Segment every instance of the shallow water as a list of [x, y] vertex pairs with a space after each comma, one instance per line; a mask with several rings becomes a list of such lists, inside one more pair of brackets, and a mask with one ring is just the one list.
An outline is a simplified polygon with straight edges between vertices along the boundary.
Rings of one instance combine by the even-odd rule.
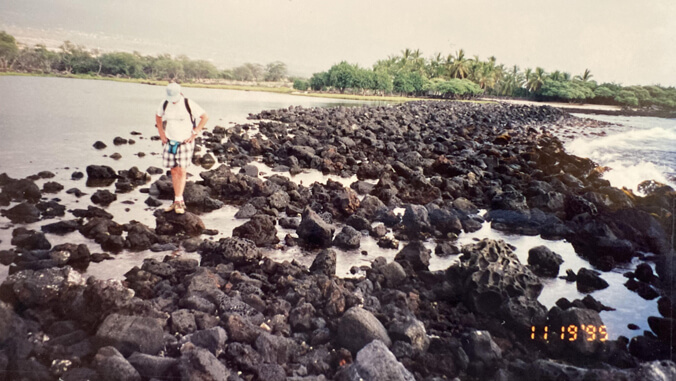
[[[135, 166], [144, 171], [151, 166], [161, 166], [159, 142], [149, 139], [157, 133], [154, 123], [154, 113], [164, 97], [164, 87], [105, 81], [53, 78], [0, 76], [0, 92], [7, 95], [0, 104], [0, 131], [4, 132], [0, 144], [0, 170], [15, 178], [22, 178], [46, 170], [55, 173], [55, 178], [35, 181], [40, 188], [46, 181], [56, 181], [65, 186], [64, 190], [52, 195], [44, 195], [49, 199], [56, 198], [69, 210], [91, 206], [89, 198], [98, 189], [116, 190], [114, 185], [97, 188], [86, 187], [84, 179], [71, 181], [71, 174], [76, 171], [85, 172], [86, 166], [93, 164], [110, 166], [118, 172]], [[290, 105], [309, 107], [353, 106], [368, 103], [258, 92], [186, 88], [183, 94], [199, 103], [209, 114], [208, 130], [218, 125], [228, 128], [236, 124], [253, 123], [247, 119], [249, 114], [268, 109], [286, 108]], [[123, 224], [133, 220], [154, 228], [153, 209], [143, 203], [147, 196], [136, 191], [126, 194], [118, 194], [118, 199], [105, 209], [114, 215], [116, 222]], [[144, 257], [165, 255], [148, 251], [136, 253], [124, 251], [113, 260], [90, 265], [86, 273], [102, 278], [120, 278], [129, 268], [141, 264]], [[234, 221], [235, 207], [226, 207], [202, 217], [208, 228], [217, 229], [220, 237], [229, 236], [234, 228], [245, 221]], [[87, 244], [92, 253], [103, 251], [98, 245], [75, 232], [64, 236], [47, 234], [48, 240], [54, 245], [67, 242]], [[14, 226], [5, 216], [0, 216], [0, 250], [11, 249], [11, 234]], [[25, 227], [39, 231], [41, 225], [74, 218], [68, 211], [65, 217], [40, 221]], [[113, 145], [113, 139], [118, 136], [135, 140], [135, 144]], [[65, 192], [73, 186], [88, 194], [80, 199]], [[297, 177], [307, 183], [324, 177], [314, 174], [301, 174]], [[193, 166], [189, 169], [189, 179], [198, 180], [201, 168]], [[109, 146], [101, 151], [93, 148], [93, 143], [100, 140]], [[0, 265], [0, 281], [6, 277], [7, 267]], [[122, 154], [119, 161], [108, 157], [114, 153]], [[147, 186], [159, 178], [157, 174]], [[131, 135], [132, 130], [142, 135]]]
[[[644, 330], [650, 330], [646, 320], [648, 316], [659, 316], [656, 300], [648, 301], [626, 288], [624, 284], [627, 280], [622, 274], [628, 271], [633, 271], [639, 262], [636, 261], [623, 267], [619, 267], [610, 272], [601, 272], [601, 277], [611, 285], [606, 289], [593, 292], [589, 294], [605, 305], [616, 309], [616, 311], [604, 311], [600, 313], [602, 320], [607, 325], [609, 338], [614, 339], [621, 335], [631, 338]], [[546, 246], [554, 252], [562, 256], [564, 261], [560, 266], [559, 276], [565, 276], [566, 269], [571, 269], [577, 273], [579, 269], [583, 267], [593, 269], [587, 260], [577, 255], [570, 243], [565, 240], [545, 240], [538, 236], [523, 236], [503, 233], [490, 228], [490, 223], [486, 222], [480, 230], [472, 233], [460, 235], [458, 241], [462, 245], [470, 243], [476, 239], [491, 238], [489, 239], [503, 240], [516, 247], [515, 253], [523, 265], [528, 263], [528, 252], [531, 248], [542, 245]], [[545, 287], [538, 299], [548, 309], [555, 305], [557, 300], [564, 297], [571, 301], [584, 298], [587, 294], [578, 291], [575, 282], [570, 282], [557, 278], [546, 278], [540, 277]], [[631, 323], [638, 325], [642, 330], [633, 332], [626, 327]]]

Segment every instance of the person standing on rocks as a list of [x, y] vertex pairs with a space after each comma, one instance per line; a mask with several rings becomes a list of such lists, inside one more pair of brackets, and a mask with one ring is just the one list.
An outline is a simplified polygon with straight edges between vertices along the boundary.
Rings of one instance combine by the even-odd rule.
[[[195, 102], [183, 97], [179, 83], [170, 83], [166, 88], [166, 100], [161, 103], [156, 113], [156, 125], [163, 145], [162, 158], [164, 166], [170, 169], [175, 198], [173, 203], [163, 211], [167, 212], [174, 211], [178, 214], [185, 214], [185, 206], [183, 195], [186, 183], [187, 169], [192, 161], [195, 144], [195, 139], [204, 127], [208, 120], [206, 112]], [[199, 119], [199, 124], [196, 125], [196, 115]]]

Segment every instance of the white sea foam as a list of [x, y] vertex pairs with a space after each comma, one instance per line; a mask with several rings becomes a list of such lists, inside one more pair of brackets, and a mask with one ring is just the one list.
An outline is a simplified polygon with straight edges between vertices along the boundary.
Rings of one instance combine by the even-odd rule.
[[611, 169], [603, 175], [614, 187], [624, 187], [637, 191], [637, 185], [645, 180], [652, 180], [676, 186], [673, 176], [676, 171], [676, 154], [673, 149], [676, 145], [676, 124], [668, 120], [650, 120], [650, 125], [644, 119], [621, 121], [628, 125], [626, 130], [610, 134], [603, 137], [583, 138], [576, 139], [567, 143], [566, 148], [568, 152], [577, 156], [590, 158], [600, 165]]
[[662, 183], [675, 185], [664, 175], [670, 169], [658, 166], [650, 162], [643, 161], [636, 164], [629, 164], [623, 161], [616, 161], [605, 164], [612, 169], [604, 174], [604, 178], [609, 181], [614, 187], [625, 187], [633, 190], [637, 193], [637, 185], [645, 180], [653, 180]]

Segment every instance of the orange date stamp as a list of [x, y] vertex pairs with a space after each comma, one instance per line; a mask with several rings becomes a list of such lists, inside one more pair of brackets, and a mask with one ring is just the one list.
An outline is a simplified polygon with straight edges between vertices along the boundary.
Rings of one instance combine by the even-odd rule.
[[594, 325], [570, 325], [557, 327], [545, 326], [541, 327], [531, 326], [531, 332], [530, 336], [531, 340], [541, 340], [545, 341], [556, 340], [573, 342], [578, 340], [593, 341], [598, 341], [603, 342], [608, 340], [609, 336], [605, 325], [596, 326]]

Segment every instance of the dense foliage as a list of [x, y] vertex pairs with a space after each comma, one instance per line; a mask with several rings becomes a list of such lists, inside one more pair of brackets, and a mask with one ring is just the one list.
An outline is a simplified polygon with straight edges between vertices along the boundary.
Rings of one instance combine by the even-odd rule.
[[196, 81], [207, 79], [228, 79], [242, 81], [283, 81], [287, 76], [287, 69], [284, 63], [277, 61], [264, 65], [247, 63], [229, 70], [219, 70], [210, 62], [203, 60], [192, 60], [183, 55], [176, 57], [166, 54], [154, 56], [144, 56], [139, 53], [116, 52], [102, 53], [97, 50], [89, 50], [84, 47], [67, 41], [63, 43], [58, 51], [51, 51], [41, 44], [31, 47], [19, 48], [13, 36], [0, 31], [0, 70], [10, 70], [34, 73], [61, 73], [148, 79]]
[[542, 68], [521, 70], [516, 66], [509, 68], [497, 63], [495, 56], [483, 61], [476, 56], [468, 59], [463, 50], [444, 56], [437, 54], [427, 60], [419, 50], [404, 49], [400, 55], [388, 57], [375, 63], [372, 69], [362, 68], [344, 61], [332, 66], [328, 71], [316, 73], [307, 81], [299, 80], [295, 89], [304, 90], [306, 85], [314, 90], [336, 90], [342, 92], [369, 92], [376, 94], [395, 92], [406, 95], [452, 98], [465, 98], [484, 94], [494, 96], [524, 98], [542, 101], [550, 101], [607, 104], [636, 108], [676, 109], [676, 89], [672, 87], [652, 86], [625, 86], [609, 83], [597, 84], [589, 70], [575, 77], [562, 71], [547, 72]]

